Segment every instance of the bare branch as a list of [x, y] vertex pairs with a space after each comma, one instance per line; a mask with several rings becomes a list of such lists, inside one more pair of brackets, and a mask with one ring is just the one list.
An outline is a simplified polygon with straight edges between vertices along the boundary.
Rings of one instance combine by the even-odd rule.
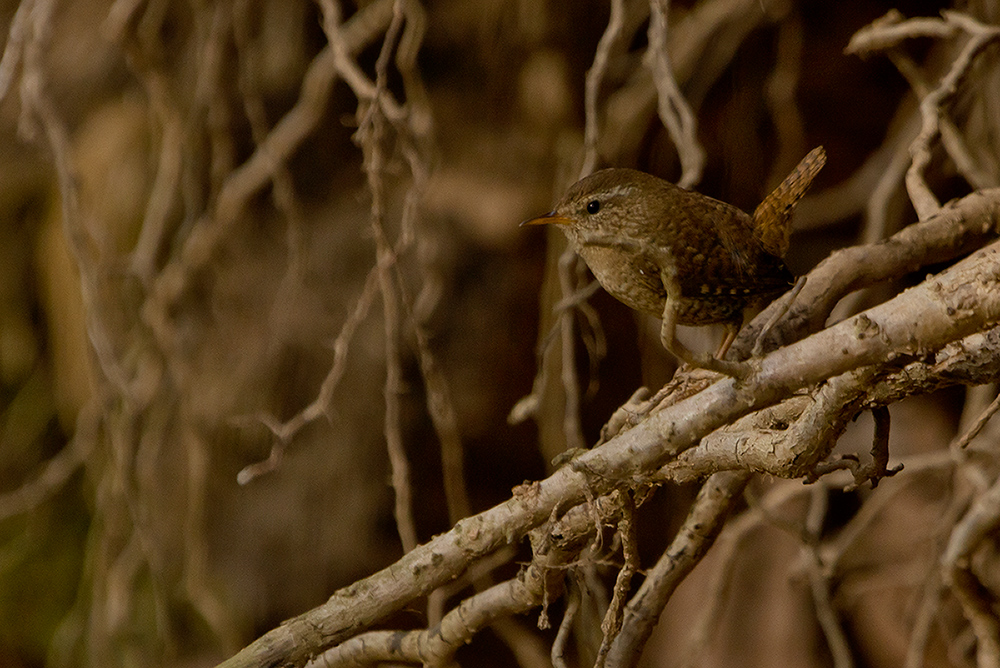
[[[250, 198], [271, 181], [278, 166], [286, 161], [316, 127], [326, 109], [332, 87], [338, 75], [338, 53], [329, 45], [317, 55], [304, 75], [298, 102], [275, 126], [257, 148], [251, 157], [227, 177], [218, 195], [212, 212], [198, 220], [186, 239], [180, 252], [161, 272], [155, 282], [144, 314], [163, 345], [168, 346], [173, 337], [168, 312], [171, 305], [185, 292], [190, 276], [207, 263], [237, 221]], [[347, 53], [356, 53], [373, 39], [391, 19], [393, 0], [378, 0], [359, 11], [342, 27], [340, 48]]]
[[6, 42], [0, 64], [0, 101], [3, 101], [11, 90], [19, 68], [21, 67], [24, 55], [25, 43], [28, 37], [28, 22], [30, 14], [34, 6], [34, 2], [21, 2], [18, 6], [11, 21]]
[[[861, 409], [861, 404], [878, 373], [877, 367], [866, 367], [829, 380], [810, 399], [800, 395], [792, 396], [780, 405], [748, 416], [706, 437], [695, 447], [683, 453], [659, 472], [667, 478], [678, 482], [697, 478], [717, 470], [746, 470], [764, 472], [780, 477], [799, 477], [805, 475], [810, 481], [822, 474], [817, 464], [830, 453], [840, 435]], [[790, 425], [787, 429], [774, 429], [774, 423]]]
[[657, 92], [659, 115], [678, 151], [683, 171], [677, 185], [690, 189], [701, 180], [705, 162], [705, 153], [697, 138], [697, 123], [691, 108], [681, 92], [673, 73], [668, 52], [667, 39], [669, 4], [667, 0], [650, 0], [651, 15], [648, 33], [649, 47], [643, 60], [651, 72]]
[[828, 490], [820, 486], [812, 487], [809, 511], [807, 515], [805, 527], [806, 542], [802, 547], [814, 605], [819, 623], [825, 637], [835, 668], [853, 668], [854, 662], [850, 647], [834, 607], [830, 591], [830, 575], [819, 551], [820, 536], [829, 505]]
[[907, 19], [896, 9], [890, 9], [886, 14], [858, 31], [854, 34], [845, 50], [845, 54], [855, 54], [863, 57], [875, 52], [891, 48], [903, 41], [917, 37], [951, 37], [957, 28], [940, 19], [934, 18]]
[[611, 666], [635, 666], [643, 648], [674, 589], [699, 561], [718, 536], [734, 503], [739, 500], [742, 491], [749, 479], [749, 474], [742, 472], [715, 473], [702, 487], [683, 525], [669, 547], [650, 571], [639, 590], [627, 606], [622, 630], [614, 642], [608, 657]]
[[598, 100], [611, 51], [619, 42], [623, 25], [624, 11], [624, 0], [611, 0], [608, 23], [596, 48], [593, 63], [586, 76], [585, 93], [585, 115], [584, 158], [579, 177], [581, 179], [593, 172], [598, 162], [598, 135], [599, 131]]
[[943, 580], [959, 601], [976, 637], [977, 666], [983, 668], [1000, 665], [1000, 622], [992, 606], [992, 601], [984, 598], [979, 581], [970, 569], [969, 561], [973, 552], [1000, 524], [1000, 480], [996, 480], [987, 492], [977, 497], [968, 512], [953, 529], [942, 562]]
[[[1000, 28], [984, 25], [969, 16], [955, 12], [943, 12], [944, 19], [905, 19], [896, 9], [890, 12], [855, 34], [845, 52], [864, 55], [872, 51], [891, 48], [904, 39], [920, 36], [949, 37], [961, 31], [968, 34], [969, 38], [938, 86], [923, 96], [920, 104], [921, 120], [921, 131], [910, 147], [912, 162], [906, 174], [907, 191], [920, 220], [925, 220], [940, 209], [940, 204], [924, 179], [924, 172], [931, 159], [931, 145], [948, 125], [945, 119], [946, 107], [950, 104], [968, 73], [977, 55], [1000, 37]], [[905, 61], [898, 61], [902, 66], [901, 71], [907, 72]], [[957, 149], [957, 143], [952, 140], [948, 144]]]
[[625, 602], [630, 590], [631, 581], [639, 566], [636, 521], [635, 513], [636, 509], [634, 499], [626, 492], [618, 491], [622, 500], [623, 512], [618, 524], [618, 534], [621, 538], [623, 561], [614, 585], [612, 599], [601, 624], [602, 640], [595, 663], [595, 668], [604, 666], [610, 650], [623, 625]]
[[76, 433], [72, 441], [47, 461], [36, 476], [13, 490], [0, 494], [0, 521], [32, 510], [61, 489], [69, 479], [87, 460], [97, 443], [100, 415], [98, 411], [99, 405], [96, 401], [83, 409], [78, 416]]
[[[568, 451], [585, 447], [580, 420], [580, 391], [576, 368], [575, 352], [574, 315], [572, 311], [564, 311], [558, 316], [560, 340], [561, 361], [560, 365], [562, 385], [565, 402], [563, 417], [563, 427]], [[559, 260], [559, 283], [564, 300], [577, 292], [574, 284], [576, 265], [581, 261], [571, 247], [567, 246]]]
[[[806, 283], [785, 319], [772, 328], [772, 335], [768, 337], [771, 346], [775, 345], [775, 338], [785, 343], [806, 333], [816, 331], [822, 327], [835, 304], [849, 292], [893, 278], [898, 278], [933, 263], [948, 261], [971, 251], [995, 236], [1000, 225], [1000, 189], [975, 192], [949, 205], [927, 220], [907, 227], [886, 241], [842, 249], [834, 252], [809, 273]], [[734, 352], [748, 351], [756, 340], [762, 324], [768, 321], [773, 310], [782, 306], [775, 302], [743, 330], [733, 346]]]
[[567, 668], [566, 657], [566, 646], [571, 636], [570, 635], [575, 618], [580, 606], [580, 592], [574, 588], [567, 598], [566, 608], [555, 639], [552, 644], [551, 657], [553, 668]]
[[258, 476], [274, 470], [280, 462], [284, 450], [298, 432], [309, 423], [329, 413], [334, 392], [344, 374], [349, 348], [357, 327], [365, 318], [376, 293], [377, 281], [377, 269], [373, 267], [369, 272], [362, 290], [351, 312], [343, 324], [333, 344], [334, 358], [332, 365], [321, 385], [316, 398], [308, 405], [287, 421], [279, 422], [269, 415], [261, 418], [278, 440], [273, 445], [268, 459], [248, 466], [241, 470], [237, 477], [239, 484], [245, 485]]
[[1000, 37], [1000, 29], [992, 28], [987, 30], [977, 22], [970, 25], [971, 18], [963, 21], [958, 13], [947, 12], [945, 16], [946, 21], [961, 25], [964, 30], [970, 31], [970, 38], [937, 87], [922, 99], [920, 106], [922, 121], [921, 132], [910, 148], [913, 161], [906, 175], [907, 190], [920, 219], [924, 220], [940, 209], [940, 205], [924, 179], [924, 172], [931, 159], [930, 145], [941, 133], [940, 121], [963, 81], [968, 74], [977, 55]]
[[976, 420], [956, 442], [952, 446], [953, 449], [963, 449], [967, 447], [972, 440], [976, 438], [990, 420], [1000, 408], [1000, 395], [998, 395], [980, 415]]

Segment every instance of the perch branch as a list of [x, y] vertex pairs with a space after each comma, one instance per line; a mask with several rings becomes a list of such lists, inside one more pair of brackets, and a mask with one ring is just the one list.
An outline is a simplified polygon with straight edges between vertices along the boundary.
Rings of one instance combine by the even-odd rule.
[[[948, 205], [927, 220], [910, 225], [884, 241], [845, 248], [834, 252], [810, 272], [805, 285], [785, 318], [778, 322], [767, 337], [769, 348], [786, 343], [806, 334], [821, 329], [835, 304], [850, 292], [888, 280], [899, 278], [930, 264], [946, 262], [980, 247], [995, 236], [1000, 228], [1000, 188], [972, 193]], [[755, 342], [763, 325], [781, 305], [775, 302], [741, 331], [732, 349], [745, 354]]]
[[360, 661], [403, 661], [420, 662], [429, 665], [448, 665], [457, 649], [468, 642], [481, 629], [505, 616], [521, 613], [545, 603], [546, 597], [561, 594], [565, 574], [582, 547], [593, 539], [596, 528], [620, 515], [622, 510], [621, 495], [611, 494], [595, 500], [590, 507], [576, 506], [556, 521], [536, 529], [532, 536], [533, 556], [531, 563], [514, 578], [491, 587], [468, 598], [445, 616], [440, 624], [433, 628], [406, 632], [377, 631], [360, 634], [329, 650], [309, 664], [310, 668], [355, 664]]
[[[717, 470], [747, 470], [767, 473], [774, 476], [794, 478], [804, 475], [815, 478], [811, 473], [819, 461], [827, 456], [846, 427], [856, 416], [871, 384], [878, 375], [877, 366], [870, 366], [829, 379], [812, 398], [796, 395], [777, 406], [748, 416], [728, 427], [706, 436], [697, 446], [686, 451], [662, 469], [661, 475], [676, 482], [689, 481]], [[772, 423], [792, 424], [786, 429], [773, 429]]]
[[410, 551], [398, 562], [335, 593], [326, 603], [272, 630], [221, 665], [228, 667], [284, 664], [301, 666], [311, 656], [351, 637], [464, 571], [471, 563], [504, 545], [519, 541], [528, 531], [546, 521], [556, 509], [580, 504], [588, 495], [599, 496], [648, 476], [714, 430], [750, 412], [779, 402], [797, 390], [863, 366], [883, 363], [901, 355], [928, 354], [951, 342], [993, 325], [1000, 317], [1000, 244], [994, 243], [879, 306], [753, 361], [757, 371], [742, 384], [726, 377], [700, 392], [649, 416], [645, 421], [574, 460], [544, 480], [522, 487], [509, 501], [461, 521], [449, 531]]

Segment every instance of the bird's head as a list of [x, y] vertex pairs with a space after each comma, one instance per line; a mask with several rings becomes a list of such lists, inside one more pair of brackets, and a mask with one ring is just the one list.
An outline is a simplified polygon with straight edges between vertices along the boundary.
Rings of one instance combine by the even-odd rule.
[[574, 184], [551, 212], [522, 222], [520, 226], [554, 224], [563, 226], [568, 236], [577, 241], [591, 233], [614, 232], [628, 225], [629, 221], [643, 219], [647, 191], [655, 185], [656, 177], [634, 170], [622, 168], [610, 168], [596, 172]]

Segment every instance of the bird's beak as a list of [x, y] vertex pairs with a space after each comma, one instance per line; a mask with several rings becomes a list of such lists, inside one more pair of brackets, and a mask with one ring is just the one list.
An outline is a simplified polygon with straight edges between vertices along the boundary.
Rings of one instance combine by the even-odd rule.
[[563, 216], [558, 215], [555, 210], [535, 218], [526, 220], [520, 223], [519, 227], [535, 225], [557, 224], [560, 225], [570, 225], [572, 220]]

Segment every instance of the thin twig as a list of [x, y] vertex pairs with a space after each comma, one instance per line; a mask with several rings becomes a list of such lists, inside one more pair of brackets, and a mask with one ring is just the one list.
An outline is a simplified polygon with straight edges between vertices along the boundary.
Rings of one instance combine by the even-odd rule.
[[96, 398], [82, 408], [77, 418], [74, 436], [60, 451], [46, 461], [38, 473], [18, 487], [0, 495], [0, 521], [31, 511], [60, 490], [73, 475], [89, 458], [98, 442], [101, 419], [100, 410], [102, 406]]
[[239, 472], [237, 479], [240, 485], [245, 485], [260, 475], [275, 470], [280, 463], [284, 450], [298, 432], [308, 424], [323, 416], [328, 415], [332, 405], [333, 394], [345, 372], [348, 352], [357, 328], [365, 318], [376, 294], [377, 282], [377, 271], [374, 266], [369, 272], [361, 292], [351, 312], [344, 322], [333, 344], [334, 360], [322, 383], [315, 399], [293, 416], [284, 422], [279, 422], [271, 416], [262, 416], [261, 420], [272, 432], [276, 439], [267, 459], [247, 466]]
[[951, 37], [957, 28], [938, 18], [917, 18], [907, 20], [898, 9], [890, 9], [886, 14], [856, 32], [845, 49], [845, 54], [855, 54], [864, 57], [874, 52], [894, 47], [902, 41], [918, 37]]
[[988, 30], [979, 24], [970, 25], [968, 20], [961, 20], [959, 13], [947, 12], [944, 20], [958, 24], [970, 33], [970, 37], [946, 75], [941, 80], [938, 86], [922, 99], [920, 106], [922, 122], [920, 133], [909, 149], [914, 160], [906, 174], [906, 182], [908, 193], [920, 219], [924, 220], [940, 209], [940, 205], [924, 179], [924, 172], [931, 159], [931, 144], [940, 134], [941, 120], [947, 107], [954, 98], [961, 84], [969, 72], [977, 55], [1000, 37], [1000, 29], [992, 28]]
[[990, 420], [1000, 408], [1000, 395], [998, 395], [978, 417], [965, 433], [952, 444], [952, 450], [958, 450], [965, 449], [973, 439], [975, 439]]
[[580, 594], [579, 589], [574, 587], [566, 598], [566, 607], [555, 638], [552, 644], [550, 656], [553, 668], [569, 668], [566, 659], [566, 648], [571, 636], [573, 625], [580, 606]]
[[[1000, 37], [1000, 28], [985, 25], [966, 15], [951, 11], [942, 12], [943, 19], [905, 19], [896, 9], [855, 33], [845, 52], [865, 55], [871, 51], [894, 48], [902, 40], [920, 36], [949, 37], [960, 31], [966, 33], [969, 38], [945, 75], [934, 89], [923, 95], [920, 105], [921, 129], [915, 140], [910, 144], [911, 164], [906, 174], [907, 191], [920, 220], [925, 220], [940, 209], [940, 204], [924, 179], [924, 172], [931, 160], [931, 145], [942, 133], [943, 126], [947, 126], [946, 108], [953, 100], [960, 86], [968, 74], [977, 55]], [[910, 74], [907, 60], [896, 57], [896, 61], [904, 75]], [[921, 86], [909, 75], [915, 89], [919, 94]], [[958, 149], [956, 142], [948, 142], [954, 149]]]
[[[403, 378], [399, 339], [400, 335], [399, 296], [393, 273], [396, 261], [396, 254], [389, 241], [384, 226], [384, 193], [383, 174], [385, 167], [383, 148], [386, 118], [383, 114], [383, 94], [386, 89], [389, 59], [402, 29], [403, 15], [399, 1], [394, 4], [393, 15], [376, 63], [376, 83], [374, 97], [369, 105], [359, 105], [358, 113], [360, 122], [357, 136], [365, 155], [364, 166], [372, 199], [370, 220], [372, 233], [376, 241], [376, 268], [382, 300], [386, 355], [385, 408], [384, 428], [390, 463], [392, 487], [395, 493], [395, 517], [404, 552], [412, 550], [419, 543], [414, 519], [409, 467], [402, 436], [400, 396], [403, 390]], [[327, 29], [328, 34], [336, 35], [340, 31]], [[335, 52], [342, 53], [342, 49], [335, 43]]]
[[[243, 103], [244, 112], [249, 122], [252, 136], [256, 147], [265, 141], [270, 130], [263, 100], [259, 89], [260, 47], [251, 37], [249, 24], [251, 0], [236, 0], [233, 10], [233, 39], [238, 55], [239, 69], [237, 81]], [[286, 241], [288, 257], [288, 275], [297, 279], [303, 270], [302, 247], [302, 214], [296, 198], [291, 172], [285, 164], [279, 163], [274, 166], [272, 197], [277, 209], [284, 217], [286, 226]]]
[[636, 520], [635, 513], [636, 509], [634, 499], [629, 492], [619, 492], [622, 500], [623, 512], [618, 524], [618, 534], [621, 538], [623, 563], [616, 579], [612, 594], [612, 598], [601, 625], [602, 639], [594, 666], [600, 668], [604, 665], [611, 647], [621, 630], [624, 617], [624, 609], [633, 576], [639, 568]]
[[941, 559], [943, 580], [959, 601], [977, 640], [976, 654], [978, 668], [993, 668], [1000, 665], [1000, 620], [993, 609], [992, 600], [983, 594], [983, 586], [972, 571], [969, 561], [975, 549], [987, 539], [1000, 525], [1000, 478], [998, 478], [986, 492], [975, 499], [970, 509], [954, 527], [946, 549]]
[[779, 152], [772, 168], [770, 183], [780, 183], [806, 149], [805, 126], [796, 95], [801, 74], [804, 35], [801, 18], [794, 12], [787, 20], [779, 23], [776, 50], [776, 63], [766, 85], [766, 100], [776, 132]]
[[[956, 168], [973, 188], [980, 189], [997, 186], [996, 179], [978, 166], [960, 130], [949, 116], [940, 114], [940, 133], [942, 145], [955, 164]], [[930, 86], [916, 62], [899, 47], [887, 50], [886, 55], [905, 78], [919, 99], [925, 98], [931, 91]]]
[[745, 472], [725, 472], [714, 475], [705, 482], [680, 529], [667, 549], [647, 575], [646, 579], [627, 606], [620, 634], [614, 641], [608, 656], [609, 666], [635, 666], [643, 649], [667, 602], [679, 583], [699, 562], [718, 536], [730, 512], [750, 478], [750, 474]]
[[[561, 362], [560, 367], [564, 398], [563, 427], [567, 450], [581, 449], [585, 446], [580, 419], [580, 391], [576, 368], [574, 326], [574, 314], [570, 311], [565, 311], [558, 316], [560, 339]], [[559, 260], [559, 278], [563, 299], [577, 292], [574, 283], [574, 267], [580, 260], [571, 246], [567, 246]]]
[[[410, 316], [417, 345], [418, 358], [427, 393], [427, 408], [439, 442], [441, 450], [443, 484], [448, 511], [449, 523], [453, 524], [471, 513], [464, 470], [464, 455], [457, 414], [446, 376], [431, 349], [427, 334], [423, 327], [413, 319], [411, 312]], [[401, 280], [400, 287], [405, 304], [409, 304], [405, 286]]]
[[596, 48], [593, 62], [586, 75], [584, 101], [585, 116], [584, 157], [579, 177], [584, 178], [593, 172], [598, 162], [598, 138], [599, 133], [598, 98], [607, 68], [611, 51], [619, 42], [623, 25], [624, 9], [624, 0], [611, 0], [608, 23]]
[[650, 70], [657, 91], [659, 116], [677, 149], [682, 168], [682, 173], [677, 185], [690, 189], [701, 180], [705, 162], [705, 152], [697, 138], [697, 121], [687, 101], [681, 92], [673, 73], [668, 50], [668, 24], [669, 0], [650, 0], [651, 15], [648, 32], [649, 46], [643, 61]]
[[815, 486], [810, 496], [810, 504], [804, 531], [808, 539], [802, 547], [807, 566], [810, 587], [818, 621], [825, 637], [835, 668], [853, 668], [854, 662], [850, 647], [832, 602], [829, 577], [819, 551], [820, 538], [829, 503], [828, 490], [821, 486]]
[[[232, 171], [223, 183], [212, 210], [196, 220], [182, 247], [158, 275], [143, 311], [144, 316], [162, 346], [169, 349], [175, 339], [170, 309], [188, 288], [190, 279], [211, 260], [217, 249], [225, 240], [251, 198], [262, 188], [272, 181], [276, 166], [285, 162], [317, 126], [325, 113], [331, 91], [338, 75], [338, 56], [332, 45], [327, 45], [313, 60], [303, 77], [299, 99], [274, 127], [247, 161]], [[390, 20], [393, 0], [377, 0], [358, 11], [339, 30], [338, 49], [349, 54], [356, 53], [379, 33]]]
[[28, 36], [28, 21], [35, 4], [35, 0], [24, 0], [18, 6], [12, 18], [8, 31], [7, 39], [0, 63], [0, 103], [4, 100], [11, 90], [18, 71], [21, 67], [24, 55], [25, 43]]
[[745, 542], [765, 523], [773, 524], [777, 509], [782, 507], [812, 490], [793, 481], [778, 481], [765, 497], [756, 503], [747, 490], [744, 496], [750, 503], [749, 510], [732, 519], [716, 542], [711, 580], [706, 587], [703, 599], [706, 603], [702, 608], [687, 636], [685, 645], [679, 654], [681, 658], [679, 665], [685, 668], [695, 668], [707, 655], [715, 639], [719, 637], [719, 629], [729, 602], [738, 560], [745, 555]]
[[903, 668], [924, 668], [924, 656], [932, 634], [940, 607], [941, 597], [944, 592], [944, 586], [940, 578], [940, 569], [935, 568], [927, 577], [920, 598], [920, 604], [916, 614], [908, 642]]

